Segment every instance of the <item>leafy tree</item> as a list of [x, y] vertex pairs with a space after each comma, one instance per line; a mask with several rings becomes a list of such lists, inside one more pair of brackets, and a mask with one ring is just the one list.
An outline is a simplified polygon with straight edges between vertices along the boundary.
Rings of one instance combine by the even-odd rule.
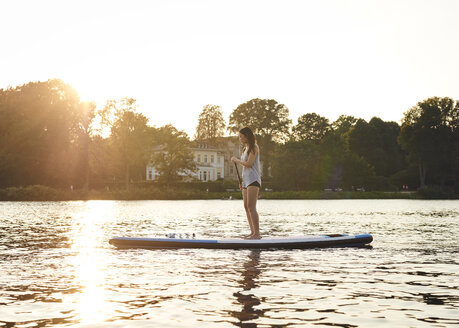
[[[321, 190], [328, 185], [334, 183], [332, 175], [335, 173], [334, 160], [331, 154], [325, 152], [323, 147], [316, 142], [308, 141], [290, 141], [284, 144], [278, 144], [274, 156], [272, 173], [273, 177], [273, 182], [276, 188], [287, 190]], [[336, 187], [340, 182], [340, 176], [338, 181], [336, 181]]]
[[91, 138], [93, 135], [94, 130], [93, 127], [93, 123], [96, 116], [96, 107], [95, 103], [91, 102], [82, 102], [79, 107], [79, 111], [78, 128], [77, 132], [78, 136], [79, 156], [79, 165], [77, 171], [77, 175], [82, 178], [82, 190], [88, 190], [89, 186], [90, 176], [90, 167], [89, 158], [91, 143]]
[[321, 139], [315, 142], [319, 142], [321, 154], [323, 158], [328, 159], [322, 164], [321, 171], [322, 176], [326, 177], [324, 187], [334, 189], [340, 187], [344, 188], [345, 178], [344, 174], [349, 172], [347, 157], [349, 156], [348, 135], [350, 131], [357, 121], [357, 119], [351, 116], [341, 115], [338, 119], [329, 125], [326, 131]]
[[419, 178], [421, 187], [426, 185], [428, 171], [431, 183], [444, 185], [447, 179], [454, 180], [452, 183], [456, 183], [458, 156], [458, 129], [459, 123], [458, 104], [450, 98], [446, 98], [432, 97], [417, 104], [406, 112], [403, 119], [399, 139], [400, 143], [409, 155], [409, 161], [417, 165], [419, 170]]
[[223, 114], [220, 106], [213, 105], [205, 105], [202, 111], [199, 116], [198, 127], [197, 125], [195, 138], [200, 141], [206, 141], [211, 144], [215, 144], [217, 137], [224, 137], [225, 122], [223, 118]]
[[266, 176], [270, 176], [271, 154], [274, 148], [274, 142], [281, 142], [287, 139], [291, 122], [289, 118], [289, 110], [285, 105], [277, 103], [277, 101], [270, 99], [260, 99], [256, 98], [239, 105], [232, 113], [230, 117], [228, 128], [231, 132], [236, 133], [242, 128], [246, 126], [251, 128], [254, 133], [257, 137], [262, 153], [263, 167], [266, 168], [263, 173]]
[[285, 140], [288, 135], [289, 128], [291, 124], [291, 120], [288, 118], [289, 114], [289, 110], [285, 105], [277, 103], [277, 101], [270, 99], [261, 99], [255, 98], [238, 106], [231, 114], [228, 128], [231, 132], [236, 133], [242, 128], [246, 126], [251, 128], [253, 133], [269, 140], [280, 141]]
[[395, 173], [404, 167], [404, 158], [402, 150], [397, 141], [400, 128], [398, 124], [394, 122], [385, 122], [376, 117], [371, 119], [369, 123], [361, 119], [357, 120], [356, 125], [348, 132], [348, 141], [350, 151], [364, 158], [374, 168], [377, 175], [387, 177]]
[[331, 131], [324, 136], [320, 142], [320, 151], [323, 157], [327, 159], [327, 162], [323, 164], [322, 169], [322, 173], [327, 179], [324, 187], [333, 189], [341, 187], [343, 175], [344, 159], [348, 152], [345, 139], [335, 131]]
[[80, 99], [75, 89], [60, 80], [49, 80], [45, 82], [33, 82], [20, 86], [0, 91], [0, 185], [7, 186], [39, 184], [53, 186], [67, 186], [72, 183], [75, 159], [74, 143], [78, 139], [79, 109]]
[[112, 146], [119, 157], [120, 163], [124, 169], [125, 186], [129, 191], [131, 176], [131, 172], [134, 167], [138, 166], [145, 167], [148, 162], [152, 149], [152, 131], [148, 124], [148, 120], [144, 115], [135, 112], [136, 108], [136, 103], [135, 99], [129, 98], [123, 98], [119, 101], [115, 100], [109, 100], [101, 112], [103, 124], [110, 124], [110, 130], [111, 132], [110, 139]]
[[451, 128], [451, 133], [450, 135], [452, 152], [451, 150], [451, 158], [450, 162], [451, 166], [451, 178], [452, 178], [456, 193], [459, 193], [459, 101], [456, 101], [455, 107], [451, 114], [451, 122], [448, 124]]
[[159, 174], [159, 180], [168, 182], [179, 180], [181, 174], [187, 175], [196, 168], [194, 161], [194, 155], [190, 149], [192, 144], [187, 135], [184, 131], [180, 131], [171, 125], [167, 125], [160, 128], [156, 131], [156, 142], [159, 146], [152, 156], [152, 163]]
[[337, 120], [331, 123], [331, 127], [332, 131], [338, 134], [338, 135], [343, 136], [348, 133], [351, 129], [353, 127], [354, 127], [358, 120], [358, 119], [352, 116], [346, 115], [340, 115]]
[[96, 134], [91, 139], [89, 150], [89, 170], [91, 187], [99, 188], [106, 187], [117, 182], [117, 176], [119, 173], [119, 163], [120, 157], [118, 152], [114, 147], [111, 138], [104, 138], [100, 135]]
[[314, 189], [314, 181], [320, 164], [318, 162], [319, 154], [319, 150], [317, 145], [310, 142], [300, 141], [290, 141], [286, 143], [277, 145], [275, 154], [273, 160], [273, 166], [272, 170], [273, 182], [276, 188], [284, 190], [307, 190]]
[[309, 113], [305, 114], [298, 118], [298, 124], [292, 128], [292, 133], [294, 140], [300, 141], [301, 140], [320, 141], [326, 134], [330, 129], [330, 125], [328, 119], [319, 115], [315, 113]]
[[364, 187], [368, 190], [369, 180], [375, 175], [373, 169], [364, 158], [359, 156], [354, 153], [348, 152], [343, 159], [343, 168], [342, 181], [341, 186], [345, 189], [350, 190], [359, 188]]

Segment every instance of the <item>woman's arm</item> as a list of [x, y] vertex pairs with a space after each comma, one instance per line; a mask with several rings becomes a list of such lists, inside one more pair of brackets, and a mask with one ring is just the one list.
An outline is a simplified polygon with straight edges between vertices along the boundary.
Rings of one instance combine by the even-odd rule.
[[232, 157], [231, 160], [232, 161], [248, 168], [251, 168], [254, 162], [259, 150], [258, 145], [255, 145], [255, 153], [251, 152], [249, 154], [248, 159], [247, 161], [243, 161], [235, 157]]

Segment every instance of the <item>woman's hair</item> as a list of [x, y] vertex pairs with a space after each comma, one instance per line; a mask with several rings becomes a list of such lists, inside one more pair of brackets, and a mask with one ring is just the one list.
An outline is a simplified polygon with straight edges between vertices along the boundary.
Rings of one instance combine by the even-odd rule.
[[249, 127], [244, 127], [238, 132], [244, 135], [247, 138], [248, 142], [248, 153], [252, 152], [255, 153], [255, 146], [256, 140], [255, 136], [252, 131]]

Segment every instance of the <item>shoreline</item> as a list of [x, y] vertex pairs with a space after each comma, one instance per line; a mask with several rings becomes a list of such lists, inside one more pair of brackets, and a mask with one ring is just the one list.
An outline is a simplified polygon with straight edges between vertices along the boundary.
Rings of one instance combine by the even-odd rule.
[[[24, 187], [0, 189], [0, 201], [76, 201], [99, 200], [200, 200], [219, 199], [223, 200], [234, 199], [242, 199], [242, 195], [240, 191], [212, 192], [201, 191], [166, 189], [162, 190], [139, 189], [130, 191], [122, 190], [115, 190], [111, 191], [101, 190], [97, 190], [81, 191], [83, 190], [65, 191], [43, 186], [31, 186]], [[382, 191], [299, 191], [260, 191], [260, 199], [296, 199], [313, 200], [362, 199], [436, 199], [440, 200], [459, 199], [459, 195], [450, 193], [423, 194], [417, 191], [402, 191], [398, 192]]]

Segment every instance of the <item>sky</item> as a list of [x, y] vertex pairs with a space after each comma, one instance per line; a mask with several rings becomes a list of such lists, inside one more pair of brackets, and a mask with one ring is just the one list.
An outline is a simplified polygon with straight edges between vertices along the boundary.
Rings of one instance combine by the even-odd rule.
[[107, 100], [128, 97], [137, 99], [138, 111], [149, 118], [149, 124], [158, 127], [169, 123], [193, 136], [202, 107], [207, 104], [221, 105], [225, 120], [238, 105], [254, 98], [273, 99], [287, 106], [294, 125], [300, 115], [314, 112], [333, 121], [343, 114], [370, 120], [374, 115], [386, 121], [402, 122], [403, 113], [418, 102], [433, 96], [459, 98], [459, 0], [298, 0], [242, 0], [160, 0], [138, 1], [95, 0], [39, 1], [7, 0], [1, 2], [0, 13], [1, 45], [0, 66], [0, 88], [13, 87], [30, 82], [58, 78], [75, 87], [83, 101], [95, 101], [101, 109]]

